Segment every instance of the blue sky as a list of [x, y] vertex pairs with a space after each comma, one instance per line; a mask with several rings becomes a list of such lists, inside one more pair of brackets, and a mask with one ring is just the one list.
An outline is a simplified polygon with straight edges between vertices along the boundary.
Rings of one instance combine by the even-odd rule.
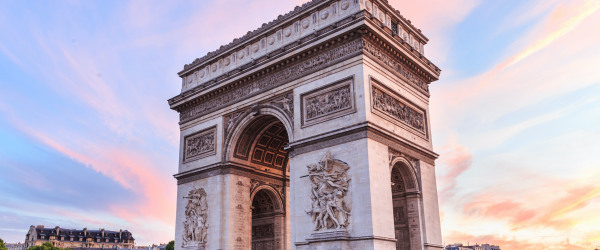
[[[215, 0], [211, 1], [5, 1], [0, 7], [0, 170], [0, 237], [9, 242], [22, 242], [29, 225], [123, 229], [134, 231], [138, 244], [167, 242], [173, 238], [176, 184], [171, 175], [176, 172], [179, 134], [177, 113], [169, 109], [166, 100], [181, 92], [181, 82], [176, 73], [193, 60], [291, 10], [303, 1], [258, 0], [252, 1]], [[467, 0], [435, 1], [389, 0], [397, 8], [430, 38], [425, 54], [443, 70], [441, 79], [431, 85], [431, 117], [435, 151], [442, 155], [436, 162], [444, 241], [495, 242], [511, 249], [538, 249], [540, 244], [553, 249], [588, 249], [600, 244], [600, 214], [600, 164], [596, 157], [600, 149], [600, 74], [597, 68], [600, 62], [600, 2], [596, 0], [496, 1]]]

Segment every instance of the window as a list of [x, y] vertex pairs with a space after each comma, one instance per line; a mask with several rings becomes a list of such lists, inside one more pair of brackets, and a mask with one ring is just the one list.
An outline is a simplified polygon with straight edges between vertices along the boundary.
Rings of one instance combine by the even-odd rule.
[[392, 21], [391, 28], [393, 35], [397, 35], [399, 34], [398, 29], [398, 24], [393, 22]]

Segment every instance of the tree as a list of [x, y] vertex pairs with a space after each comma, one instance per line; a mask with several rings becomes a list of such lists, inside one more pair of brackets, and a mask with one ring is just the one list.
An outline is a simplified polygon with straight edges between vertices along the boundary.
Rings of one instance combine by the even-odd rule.
[[7, 248], [3, 240], [0, 238], [0, 250], [7, 250]]
[[[27, 249], [28, 250], [62, 250], [62, 248], [56, 247], [51, 244], [52, 243], [46, 242], [39, 246], [34, 246]], [[72, 250], [69, 248], [67, 248], [63, 250]]]
[[174, 250], [174, 243], [175, 243], [173, 239], [172, 241], [171, 241], [166, 245], [165, 250]]

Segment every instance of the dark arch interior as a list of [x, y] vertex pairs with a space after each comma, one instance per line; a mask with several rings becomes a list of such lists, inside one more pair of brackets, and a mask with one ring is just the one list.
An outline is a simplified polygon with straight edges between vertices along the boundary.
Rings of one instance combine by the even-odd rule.
[[234, 151], [234, 157], [238, 159], [245, 160], [251, 163], [270, 168], [281, 170], [287, 169], [288, 161], [288, 152], [284, 148], [289, 143], [288, 134], [283, 123], [273, 116], [262, 116], [251, 122], [244, 130], [242, 134], [238, 139]]
[[406, 191], [408, 187], [404, 184], [407, 184], [406, 179], [411, 180], [405, 175], [406, 171], [401, 171], [407, 166], [396, 163], [391, 171], [391, 184], [393, 208], [394, 226], [396, 242], [396, 249], [403, 249], [410, 250], [410, 242], [408, 226], [408, 217]]
[[274, 216], [276, 211], [276, 205], [270, 192], [264, 189], [258, 191], [255, 195], [252, 201], [252, 249], [275, 249], [275, 244], [274, 240], [275, 234]]

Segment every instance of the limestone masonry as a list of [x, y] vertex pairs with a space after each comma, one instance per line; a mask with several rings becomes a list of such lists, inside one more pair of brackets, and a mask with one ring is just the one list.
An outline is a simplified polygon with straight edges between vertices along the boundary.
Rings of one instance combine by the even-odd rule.
[[182, 79], [182, 92], [168, 101], [171, 108], [179, 113], [181, 130], [179, 171], [176, 175], [178, 190], [175, 249], [442, 249], [434, 162], [438, 156], [432, 149], [429, 109], [429, 84], [439, 78], [440, 70], [424, 56], [427, 38], [385, 0], [313, 0], [212, 52], [186, 65], [179, 75]]

